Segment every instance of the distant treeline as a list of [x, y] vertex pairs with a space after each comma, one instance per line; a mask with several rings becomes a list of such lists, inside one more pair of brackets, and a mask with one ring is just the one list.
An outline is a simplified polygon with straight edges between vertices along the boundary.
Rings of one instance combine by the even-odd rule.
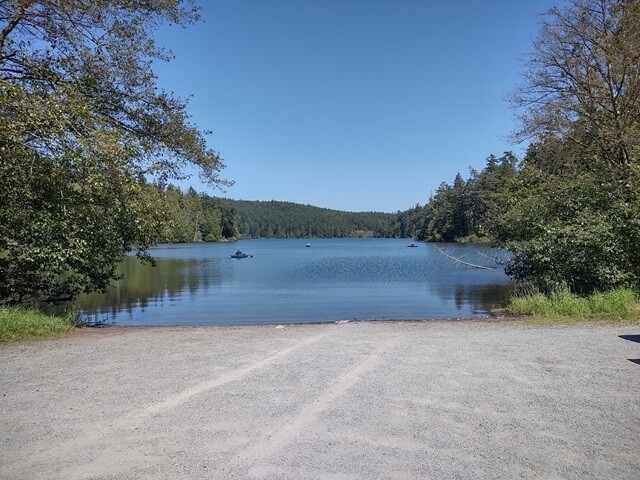
[[164, 190], [165, 209], [170, 220], [159, 242], [174, 242], [223, 241], [238, 238], [304, 238], [359, 237], [412, 238], [435, 242], [472, 241], [492, 241], [491, 226], [495, 222], [496, 213], [502, 210], [500, 203], [510, 199], [504, 194], [518, 174], [518, 160], [510, 151], [498, 158], [492, 154], [481, 172], [472, 169], [466, 181], [459, 173], [451, 185], [443, 182], [424, 206], [420, 205], [394, 214], [378, 212], [347, 212], [281, 201], [257, 201], [235, 200], [213, 197], [190, 188], [185, 193], [173, 185]]
[[184, 242], [223, 241], [238, 238], [315, 238], [338, 237], [385, 237], [394, 236], [395, 214], [376, 212], [346, 212], [289, 202], [273, 201], [240, 201], [213, 197], [190, 188], [185, 192], [174, 186], [170, 186], [161, 192], [169, 222], [158, 241], [163, 242]]
[[236, 228], [241, 237], [280, 238], [344, 237], [384, 237], [389, 236], [391, 223], [394, 218], [394, 214], [375, 212], [346, 212], [288, 202], [274, 201], [228, 201], [235, 207]]
[[460, 241], [485, 242], [493, 240], [491, 226], [496, 222], [498, 214], [503, 211], [512, 198], [506, 195], [507, 190], [513, 188], [512, 182], [517, 178], [519, 171], [518, 159], [512, 152], [505, 152], [500, 158], [491, 155], [487, 158], [485, 167], [481, 172], [471, 168], [469, 178], [465, 180], [459, 172], [451, 185], [444, 181], [424, 206], [418, 205], [396, 215], [394, 233], [400, 237], [411, 237], [432, 242], [449, 242]]

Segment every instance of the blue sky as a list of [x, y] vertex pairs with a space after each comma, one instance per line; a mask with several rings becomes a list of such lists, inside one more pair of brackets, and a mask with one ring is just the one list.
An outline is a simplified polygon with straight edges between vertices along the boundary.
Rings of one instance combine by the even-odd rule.
[[506, 137], [514, 128], [514, 114], [504, 97], [521, 82], [522, 61], [538, 31], [539, 15], [561, 0], [461, 0], [453, 2], [413, 0], [201, 0], [204, 22], [184, 29], [167, 26], [157, 31], [157, 42], [172, 50], [176, 60], [156, 66], [160, 86], [183, 97], [192, 95], [188, 110], [198, 128], [214, 131], [208, 138], [209, 146], [219, 152], [227, 165], [222, 177], [237, 182], [224, 193], [204, 186], [194, 177], [188, 184], [200, 191], [236, 199], [289, 201], [348, 211], [399, 211], [424, 203], [442, 181], [451, 182], [458, 171], [466, 177], [470, 166], [481, 170], [487, 156], [511, 150], [520, 155], [527, 146], [510, 144]]

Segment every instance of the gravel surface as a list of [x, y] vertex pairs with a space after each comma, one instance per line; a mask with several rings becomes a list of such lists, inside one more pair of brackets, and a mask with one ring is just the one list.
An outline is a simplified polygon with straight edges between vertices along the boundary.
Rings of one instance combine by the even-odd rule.
[[0, 478], [5, 479], [373, 479], [506, 479], [529, 478], [562, 479], [639, 479], [640, 470], [640, 326], [599, 326], [529, 327], [513, 322], [436, 321], [428, 322], [381, 322], [275, 326], [87, 329], [67, 338], [0, 346]]

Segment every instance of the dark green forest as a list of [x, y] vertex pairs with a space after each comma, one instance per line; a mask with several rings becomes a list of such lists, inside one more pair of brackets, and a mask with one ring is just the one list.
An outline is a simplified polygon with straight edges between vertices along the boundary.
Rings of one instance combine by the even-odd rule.
[[164, 228], [158, 237], [157, 242], [193, 242], [226, 241], [241, 238], [306, 238], [353, 237], [382, 237], [389, 236], [392, 223], [395, 218], [394, 214], [375, 212], [346, 212], [289, 202], [271, 201], [248, 201], [224, 199], [197, 192], [191, 188], [184, 192], [172, 185], [164, 189], [159, 189], [155, 186], [148, 186], [157, 195], [167, 217]]
[[273, 201], [232, 201], [236, 214], [236, 227], [239, 234], [244, 237], [281, 238], [340, 237], [385, 237], [390, 235], [390, 225], [394, 217], [393, 214], [374, 212], [346, 212], [287, 202]]
[[505, 209], [505, 192], [513, 180], [518, 176], [521, 164], [513, 153], [507, 151], [500, 157], [491, 155], [487, 158], [485, 168], [479, 172], [470, 168], [469, 176], [465, 180], [459, 172], [451, 184], [443, 181], [424, 206], [417, 205], [413, 208], [396, 215], [394, 233], [399, 237], [411, 236], [419, 240], [434, 242], [478, 242], [495, 243], [494, 228], [497, 214]]

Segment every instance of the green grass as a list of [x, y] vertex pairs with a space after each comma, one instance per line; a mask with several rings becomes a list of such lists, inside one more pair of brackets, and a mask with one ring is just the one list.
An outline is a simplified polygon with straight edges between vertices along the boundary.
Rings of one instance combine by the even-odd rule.
[[633, 291], [626, 289], [617, 289], [605, 292], [595, 293], [588, 297], [583, 297], [573, 294], [567, 289], [560, 289], [548, 295], [539, 293], [530, 295], [516, 297], [511, 300], [508, 310], [513, 315], [528, 315], [538, 319], [604, 320], [619, 320], [640, 319], [640, 305]]
[[74, 328], [75, 324], [71, 314], [64, 316], [52, 316], [44, 314], [35, 309], [21, 308], [12, 308], [2, 307], [0, 310], [0, 343], [6, 343], [20, 340], [39, 339], [53, 337], [69, 332]]

